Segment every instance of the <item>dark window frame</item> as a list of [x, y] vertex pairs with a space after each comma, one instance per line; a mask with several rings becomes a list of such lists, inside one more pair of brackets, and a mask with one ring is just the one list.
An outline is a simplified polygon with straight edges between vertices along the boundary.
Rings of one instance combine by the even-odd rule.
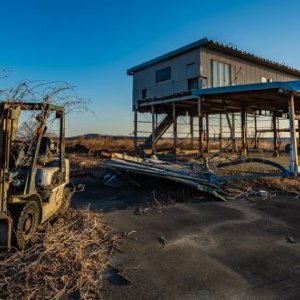
[[200, 84], [199, 80], [200, 82], [199, 77], [195, 77], [193, 78], [189, 78], [188, 81], [188, 90], [197, 89], [199, 89], [199, 85], [201, 89], [201, 82]]
[[156, 83], [158, 83], [164, 81], [171, 80], [172, 75], [172, 71], [171, 66], [170, 66], [157, 70], [156, 71]]

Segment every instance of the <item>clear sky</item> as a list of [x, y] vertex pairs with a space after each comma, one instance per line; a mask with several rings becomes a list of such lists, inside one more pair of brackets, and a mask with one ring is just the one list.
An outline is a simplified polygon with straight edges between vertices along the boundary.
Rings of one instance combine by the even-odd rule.
[[300, 1], [294, 0], [247, 0], [204, 0], [159, 0], [145, 1], [139, 0], [17, 0], [0, 0], [0, 67], [6, 67], [13, 70], [9, 77], [0, 81], [0, 87], [7, 87], [22, 79], [38, 80], [66, 81], [77, 86], [77, 94], [92, 101], [91, 107], [97, 116], [90, 113], [68, 115], [67, 135], [91, 133], [129, 134], [132, 130], [131, 94], [132, 86], [131, 77], [126, 75], [126, 69], [204, 37], [217, 40], [226, 44], [231, 43], [241, 49], [300, 69], [300, 41], [299, 37], [300, 21], [299, 15]]

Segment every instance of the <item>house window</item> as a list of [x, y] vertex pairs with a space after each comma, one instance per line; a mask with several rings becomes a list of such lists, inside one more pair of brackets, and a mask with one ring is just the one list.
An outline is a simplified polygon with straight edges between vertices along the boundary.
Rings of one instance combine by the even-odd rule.
[[146, 99], [147, 97], [147, 89], [142, 89], [142, 99]]
[[167, 67], [156, 71], [156, 82], [159, 82], [169, 80], [171, 79], [171, 67]]
[[213, 87], [227, 86], [231, 85], [231, 65], [226, 63], [224, 63], [214, 60], [212, 60], [212, 83]]
[[188, 79], [188, 90], [197, 89], [199, 88], [199, 81], [198, 77], [196, 78], [194, 78]]

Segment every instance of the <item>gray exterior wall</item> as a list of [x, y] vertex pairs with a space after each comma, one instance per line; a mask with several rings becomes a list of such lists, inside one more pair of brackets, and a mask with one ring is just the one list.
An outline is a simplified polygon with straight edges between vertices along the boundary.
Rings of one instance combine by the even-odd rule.
[[[157, 98], [164, 97], [188, 90], [188, 79], [199, 77], [202, 81], [202, 88], [208, 88], [212, 87], [212, 60], [216, 60], [222, 62], [227, 63], [231, 65], [231, 84], [260, 83], [263, 76], [272, 79], [272, 81], [282, 81], [299, 80], [300, 78], [286, 73], [269, 68], [220, 52], [203, 47], [195, 49], [172, 58], [158, 63], [135, 72], [133, 76], [133, 108], [136, 107], [137, 101], [142, 99], [142, 90], [147, 89], [147, 98]], [[171, 66], [171, 79], [156, 83], [156, 71], [165, 68]]]
[[[168, 96], [188, 89], [187, 80], [191, 78], [199, 77], [200, 73], [200, 49], [196, 49], [154, 65], [141, 70], [137, 72], [133, 75], [133, 104], [135, 105], [136, 101], [142, 99], [142, 90], [145, 89], [147, 90], [147, 98], [162, 97]], [[165, 68], [171, 66], [171, 80], [162, 81], [157, 83], [156, 80], [156, 71]]]
[[200, 56], [201, 66], [201, 76], [208, 79], [202, 79], [202, 88], [208, 88], [212, 87], [212, 60], [215, 60], [226, 63], [231, 65], [231, 83], [235, 85], [243, 84], [260, 83], [263, 76], [270, 78], [274, 81], [284, 81], [299, 80], [300, 78], [293, 75], [290, 75], [280, 71], [275, 70], [256, 64], [247, 61], [212, 50], [201, 46]]

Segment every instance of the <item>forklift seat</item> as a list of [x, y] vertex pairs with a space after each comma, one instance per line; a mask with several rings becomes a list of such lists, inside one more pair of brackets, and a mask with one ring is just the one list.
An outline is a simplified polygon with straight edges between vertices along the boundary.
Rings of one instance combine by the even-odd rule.
[[48, 137], [43, 136], [41, 140], [41, 143], [39, 151], [39, 156], [41, 156], [46, 155], [49, 150], [50, 152], [51, 143], [51, 139]]
[[48, 137], [44, 137], [43, 135], [41, 142], [38, 158], [38, 164], [45, 165], [45, 164], [50, 162], [53, 158], [53, 154], [51, 151], [51, 139]]

